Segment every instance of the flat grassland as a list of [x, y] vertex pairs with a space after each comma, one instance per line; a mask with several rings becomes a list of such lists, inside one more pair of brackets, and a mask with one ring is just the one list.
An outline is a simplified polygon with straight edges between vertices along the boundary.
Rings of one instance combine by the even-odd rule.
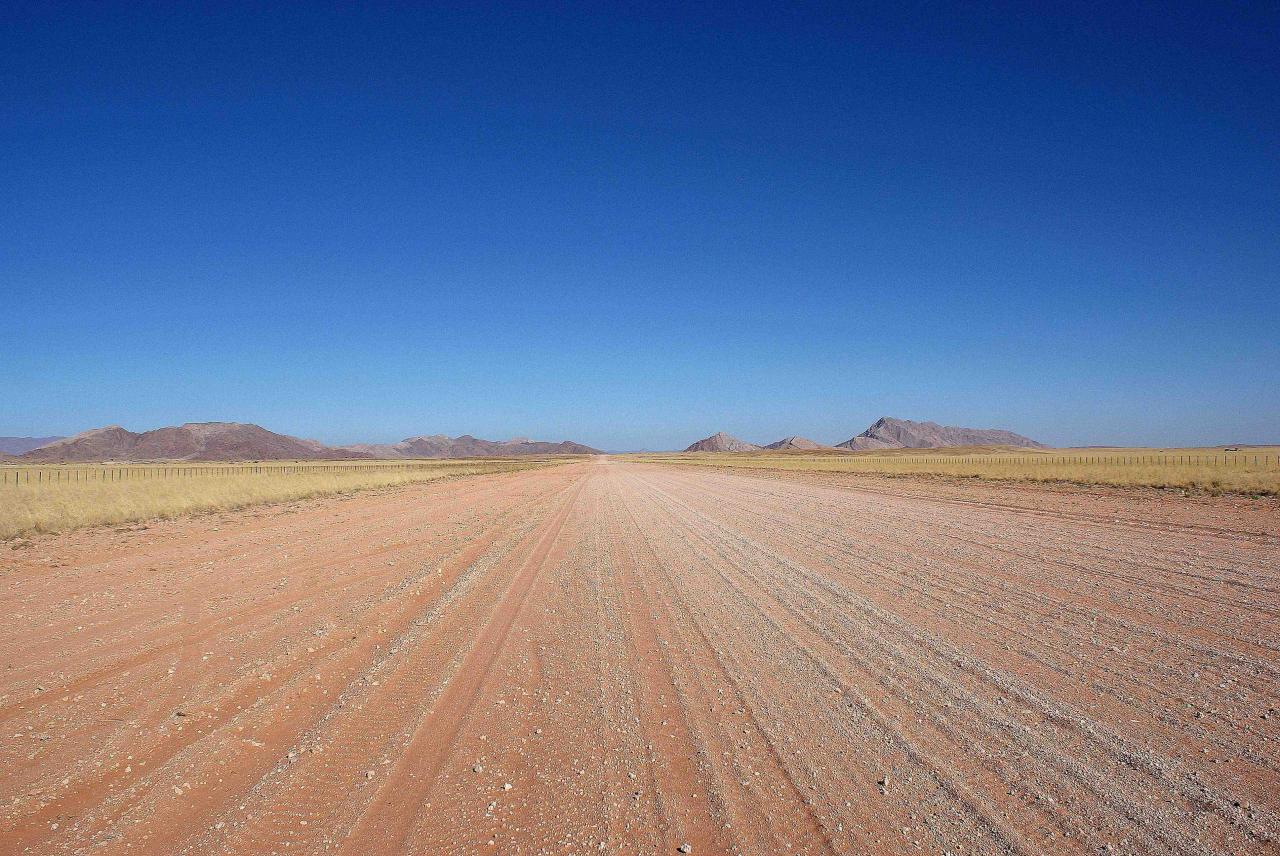
[[477, 474], [514, 471], [551, 464], [556, 458], [422, 460], [414, 461], [271, 462], [266, 464], [224, 463], [87, 464], [0, 467], [0, 539], [33, 533], [65, 531], [87, 525], [114, 524], [200, 512], [227, 511], [262, 503], [284, 501]]
[[726, 468], [915, 476], [928, 475], [994, 480], [1164, 488], [1213, 493], [1232, 493], [1263, 496], [1280, 495], [1280, 446], [1242, 447], [1237, 451], [1224, 451], [1223, 447], [1172, 449], [1130, 448], [1047, 449], [1042, 450], [997, 446], [979, 446], [932, 449], [899, 449], [841, 453], [818, 451], [645, 454], [626, 456], [639, 462], [674, 463]]
[[599, 459], [124, 527], [91, 527], [0, 544], [0, 852], [118, 856], [289, 854], [674, 854], [897, 856], [901, 854], [1140, 854], [1154, 856], [1274, 856], [1280, 835], [1280, 545], [1273, 499], [1005, 482], [659, 465]]

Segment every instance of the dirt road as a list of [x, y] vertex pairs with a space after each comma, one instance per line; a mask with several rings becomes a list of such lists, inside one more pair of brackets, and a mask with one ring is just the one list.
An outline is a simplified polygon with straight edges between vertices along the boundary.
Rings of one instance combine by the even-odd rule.
[[381, 853], [676, 853], [686, 843], [693, 853], [1275, 853], [1280, 816], [1280, 541], [1207, 510], [1197, 522], [1127, 511], [1116, 497], [1001, 501], [998, 491], [957, 497], [907, 490], [600, 461], [117, 530], [97, 529], [0, 549], [0, 853], [124, 854]]

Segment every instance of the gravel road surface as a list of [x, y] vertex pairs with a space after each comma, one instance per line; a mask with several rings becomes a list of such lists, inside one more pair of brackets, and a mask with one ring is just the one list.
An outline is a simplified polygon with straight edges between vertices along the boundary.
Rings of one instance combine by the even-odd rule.
[[1020, 853], [1275, 854], [1280, 826], [1280, 541], [1264, 510], [1234, 515], [1231, 501], [1150, 499], [890, 480], [784, 477], [600, 460], [585, 463], [0, 544], [0, 852], [121, 854], [446, 853], [941, 854]]

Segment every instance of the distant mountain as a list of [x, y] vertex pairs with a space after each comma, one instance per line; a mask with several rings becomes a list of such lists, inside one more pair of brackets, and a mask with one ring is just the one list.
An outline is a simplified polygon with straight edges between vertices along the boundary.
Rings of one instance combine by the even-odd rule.
[[193, 423], [136, 433], [115, 425], [94, 429], [47, 444], [24, 454], [22, 460], [56, 461], [143, 460], [194, 460], [209, 461], [367, 458], [365, 454], [326, 446], [318, 442], [275, 433], [253, 424], [209, 422]]
[[536, 441], [523, 437], [502, 441], [483, 440], [469, 435], [452, 438], [445, 435], [413, 436], [395, 444], [359, 444], [343, 447], [347, 450], [376, 458], [390, 459], [403, 458], [443, 458], [498, 457], [567, 454], [603, 454], [599, 450], [567, 440], [562, 442]]
[[952, 446], [987, 445], [1003, 445], [1030, 448], [1044, 448], [1043, 444], [1021, 435], [1003, 429], [980, 429], [946, 426], [931, 422], [918, 422], [887, 417], [881, 417], [861, 434], [837, 445], [852, 450], [864, 450], [890, 448], [932, 448]]
[[763, 448], [773, 450], [811, 450], [830, 449], [832, 447], [821, 444], [804, 437], [796, 436], [791, 436], [767, 445]]
[[719, 432], [690, 445], [683, 451], [688, 452], [732, 452], [755, 451], [760, 450], [762, 447], [746, 442], [723, 432]]
[[13, 455], [19, 455], [52, 442], [63, 439], [61, 436], [51, 436], [47, 437], [0, 437], [0, 454]]
[[844, 448], [857, 451], [891, 448], [902, 448], [902, 445], [894, 442], [868, 436], [858, 435], [842, 443], [837, 444], [837, 448]]

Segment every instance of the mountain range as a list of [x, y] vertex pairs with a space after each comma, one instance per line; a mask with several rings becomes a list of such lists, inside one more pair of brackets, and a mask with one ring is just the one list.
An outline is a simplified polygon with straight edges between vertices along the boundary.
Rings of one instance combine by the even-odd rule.
[[447, 458], [560, 454], [597, 454], [596, 449], [568, 441], [556, 443], [517, 438], [509, 441], [487, 441], [468, 436], [450, 438], [439, 435], [408, 438], [400, 443], [384, 445], [371, 444], [336, 447], [309, 440], [276, 433], [251, 423], [205, 422], [166, 427], [138, 433], [114, 425], [90, 430], [70, 437], [59, 438], [23, 453], [17, 460], [48, 462], [118, 460], [180, 460], [203, 461], [260, 460], [314, 460], [400, 458]]
[[394, 444], [359, 444], [341, 447], [342, 449], [381, 459], [408, 458], [436, 458], [501, 457], [527, 455], [570, 454], [601, 454], [600, 450], [567, 440], [561, 442], [537, 441], [521, 437], [503, 441], [484, 440], [467, 435], [452, 438], [445, 435], [413, 436]]
[[[419, 435], [391, 444], [357, 444], [331, 447], [314, 440], [275, 433], [252, 423], [204, 422], [165, 427], [138, 433], [115, 425], [93, 429], [70, 437], [0, 438], [0, 458], [46, 462], [120, 460], [190, 460], [194, 461], [261, 460], [394, 459], [494, 457], [570, 454], [601, 454], [600, 450], [572, 441], [551, 442], [519, 437], [506, 440], [485, 440], [471, 436]], [[1042, 449], [1041, 443], [1006, 430], [965, 428], [883, 417], [859, 434], [833, 447], [794, 435], [766, 445], [756, 445], [720, 431], [687, 447], [686, 452], [808, 451], [827, 449], [867, 450], [899, 448], [928, 448], [968, 445], [1000, 445]]]
[[335, 459], [368, 457], [357, 453], [326, 446], [318, 442], [275, 433], [253, 424], [211, 422], [207, 423], [189, 423], [137, 433], [115, 425], [90, 430], [46, 444], [22, 455], [21, 460], [56, 461], [141, 460], [202, 460]]
[[939, 425], [933, 422], [919, 422], [883, 416], [861, 433], [833, 447], [821, 444], [803, 437], [793, 436], [762, 446], [750, 443], [723, 432], [716, 433], [687, 447], [685, 452], [738, 452], [768, 450], [800, 450], [845, 449], [854, 451], [897, 448], [934, 448], [951, 446], [1000, 445], [1028, 448], [1044, 448], [1043, 444], [1021, 435], [1002, 429], [979, 429]]
[[20, 455], [44, 445], [62, 439], [62, 436], [49, 436], [47, 437], [0, 437], [0, 455]]

